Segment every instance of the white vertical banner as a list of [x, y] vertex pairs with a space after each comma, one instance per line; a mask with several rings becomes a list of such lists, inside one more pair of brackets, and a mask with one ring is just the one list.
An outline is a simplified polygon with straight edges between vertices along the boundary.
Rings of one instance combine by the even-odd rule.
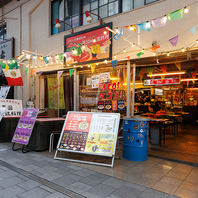
[[0, 107], [0, 122], [1, 122], [3, 115], [4, 115], [7, 108], [5, 107]]
[[10, 89], [10, 86], [0, 86], [0, 99], [6, 99], [7, 96]]
[[61, 76], [63, 72], [64, 71], [57, 71], [57, 78], [58, 80]]

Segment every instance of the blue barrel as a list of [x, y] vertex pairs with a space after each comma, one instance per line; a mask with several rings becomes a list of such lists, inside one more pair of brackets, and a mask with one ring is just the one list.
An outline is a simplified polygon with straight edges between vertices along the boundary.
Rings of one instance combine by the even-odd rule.
[[148, 159], [148, 142], [149, 128], [149, 124], [150, 118], [136, 117], [134, 117], [130, 118], [126, 117], [124, 118], [123, 119], [123, 138], [122, 157], [125, 159], [133, 161], [144, 161]]

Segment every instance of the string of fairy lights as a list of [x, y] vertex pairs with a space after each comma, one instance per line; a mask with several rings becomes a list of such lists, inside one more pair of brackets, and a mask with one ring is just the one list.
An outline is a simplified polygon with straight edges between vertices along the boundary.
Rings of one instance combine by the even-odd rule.
[[[110, 29], [111, 28], [105, 27], [107, 28], [103, 33], [104, 35], [108, 35], [108, 31], [111, 31], [113, 34], [111, 38], [109, 38], [109, 42], [111, 43], [113, 38], [116, 34], [125, 41], [129, 43], [129, 45], [124, 48], [113, 54], [113, 58], [116, 59], [119, 55], [124, 54], [134, 53], [147, 51], [153, 53], [153, 56], [156, 56], [157, 62], [158, 63], [159, 63], [158, 58], [157, 60], [158, 55], [167, 54], [165, 55], [169, 56], [173, 53], [180, 51], [185, 52], [185, 51], [189, 51], [195, 48], [198, 43], [198, 39], [181, 48], [175, 49], [173, 50], [157, 52], [157, 50], [152, 50], [152, 48], [146, 48], [128, 40], [129, 36], [138, 29], [140, 24], [132, 24], [132, 25], [117, 27], [116, 26], [115, 31]], [[46, 56], [37, 53], [24, 50], [23, 49], [22, 55], [15, 57], [15, 59], [18, 59], [18, 64], [21, 68], [23, 64], [26, 68], [37, 69], [44, 67], [53, 66], [59, 64], [57, 65], [62, 65], [65, 63], [64, 60], [66, 57], [66, 51], [65, 53], [61, 53], [54, 56], [52, 55], [48, 55], [52, 53], [50, 53]], [[152, 24], [151, 21], [152, 21], [159, 18], [163, 18], [165, 25], [168, 18], [169, 14], [165, 14], [157, 18], [143, 22], [141, 24], [145, 23], [146, 28], [151, 28]], [[84, 64], [78, 65], [74, 63], [70, 64], [66, 62], [66, 67], [69, 68], [78, 68], [82, 68], [85, 66], [89, 67], [92, 65], [88, 64]], [[184, 7], [180, 9], [186, 15], [189, 11], [191, 6], [195, 5], [198, 1], [195, 1], [195, 2]], [[91, 38], [84, 43], [81, 47], [84, 48], [87, 44], [91, 42], [96, 43], [96, 39], [97, 35], [96, 35], [92, 38]], [[122, 28], [124, 28], [129, 29], [130, 33], [125, 37], [121, 33]], [[97, 66], [101, 64], [107, 64], [111, 61], [106, 60], [104, 61], [95, 63], [96, 65]], [[71, 53], [75, 55], [77, 53], [77, 49], [73, 49]], [[32, 64], [23, 62], [28, 60], [28, 61], [32, 60]], [[135, 46], [138, 49], [130, 51], [126, 49], [134, 49]], [[3, 62], [9, 64], [9, 60], [3, 60]], [[188, 30], [180, 34], [179, 35], [183, 34], [188, 31], [190, 30], [188, 28]], [[158, 45], [163, 45], [166, 41]], [[42, 62], [38, 62], [38, 58], [40, 61]], [[57, 48], [64, 46], [62, 45]], [[43, 60], [45, 62], [42, 64]], [[13, 60], [11, 61], [15, 61], [17, 60]], [[120, 60], [123, 59], [122, 57]], [[179, 10], [174, 11], [175, 12]]]

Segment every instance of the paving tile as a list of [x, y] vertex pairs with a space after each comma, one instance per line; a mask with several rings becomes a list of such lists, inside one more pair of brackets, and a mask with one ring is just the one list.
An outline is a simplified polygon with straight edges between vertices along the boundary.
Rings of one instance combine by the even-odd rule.
[[4, 179], [12, 177], [17, 175], [19, 173], [17, 173], [13, 171], [9, 170], [4, 172], [3, 171], [0, 175], [0, 178], [4, 178]]
[[10, 198], [25, 192], [26, 191], [22, 188], [18, 186], [13, 186], [6, 188], [2, 190], [0, 190], [0, 198], [2, 197], [3, 198]]
[[76, 193], [80, 194], [92, 188], [91, 186], [85, 184], [80, 182], [75, 182], [77, 183], [74, 183], [66, 187], [68, 189]]
[[143, 191], [137, 190], [137, 189], [125, 186], [121, 187], [121, 188], [116, 190], [113, 194], [114, 195], [119, 196], [117, 197], [132, 198], [137, 198], [142, 192]]
[[32, 189], [19, 195], [17, 195], [21, 198], [42, 198], [50, 195], [52, 193], [49, 193], [49, 192], [42, 189], [38, 187], [33, 189]]
[[93, 174], [84, 178], [79, 181], [83, 183], [84, 183], [90, 186], [95, 186], [101, 183], [110, 178], [109, 176], [102, 174], [98, 173], [94, 173], [96, 174]]
[[4, 188], [6, 188], [14, 185], [19, 184], [25, 181], [19, 178], [14, 176], [15, 177], [11, 177], [0, 181], [0, 186]]
[[50, 195], [45, 197], [46, 198], [70, 198], [70, 197], [58, 192], [55, 192]]
[[88, 192], [98, 196], [99, 195], [101, 197], [105, 198], [114, 192], [115, 192], [116, 189], [112, 187], [104, 185], [105, 184], [100, 184], [96, 186], [95, 186], [92, 188], [86, 191]]
[[187, 174], [179, 173], [178, 175], [178, 173], [174, 171], [171, 171], [167, 173], [166, 176], [174, 178], [181, 180], [184, 180], [187, 176]]
[[198, 193], [196, 192], [191, 191], [184, 188], [182, 188], [180, 187], [175, 193], [174, 195], [181, 197], [188, 198], [197, 198], [198, 197]]
[[142, 175], [142, 177], [148, 178], [149, 179], [160, 180], [164, 175], [156, 173], [155, 173], [148, 171], [146, 173], [145, 171]]
[[147, 189], [139, 195], [141, 196], [139, 197], [146, 198], [165, 198], [169, 195], [167, 194], [153, 189]]
[[85, 192], [81, 194], [83, 195], [81, 196], [84, 196], [88, 198], [103, 198], [101, 196], [93, 194], [89, 192]]
[[181, 184], [181, 186], [180, 187], [194, 192], [198, 192], [198, 185], [196, 184], [185, 181]]
[[[65, 167], [57, 170], [59, 170], [53, 171], [64, 176], [66, 176], [72, 172], [73, 172], [73, 169], [68, 167]], [[75, 174], [76, 174], [76, 172], [80, 172], [81, 170], [80, 171], [75, 171]], [[81, 176], [80, 174], [77, 173], [77, 175], [80, 175]], [[82, 171], [84, 171], [82, 170]]]
[[57, 168], [50, 166], [44, 166], [43, 168], [39, 168], [35, 169], [36, 171], [42, 173], [43, 174], [47, 174], [52, 172], [58, 170]]
[[141, 185], [136, 184], [128, 182], [125, 184], [125, 186], [136, 189], [142, 191], [146, 190], [146, 187], [145, 187]]
[[165, 176], [159, 181], [162, 182], [172, 185], [179, 187], [183, 181], [175, 178]]
[[113, 195], [111, 195], [106, 198], [122, 198], [118, 196], [111, 194]]
[[55, 180], [56, 179], [61, 177], [63, 176], [59, 174], [54, 172], [49, 172], [51, 173], [45, 174], [41, 176], [40, 177], [49, 181]]
[[39, 186], [39, 187], [51, 193], [54, 193], [55, 191], [55, 190], [47, 186], [43, 185]]
[[59, 179], [52, 180], [52, 182], [61, 186], [64, 187], [68, 186], [78, 181], [81, 181], [82, 177], [74, 174], [69, 174], [69, 175], [58, 178]]
[[86, 169], [82, 169], [82, 170], [75, 171], [75, 174], [83, 177], [86, 177], [95, 173], [94, 171]]
[[177, 186], [170, 184], [162, 182], [157, 182], [152, 188], [159, 191], [166, 193], [171, 194], [173, 195], [176, 191], [178, 187], [179, 186]]
[[104, 184], [118, 189], [119, 188], [126, 184], [128, 182], [115, 178], [112, 177], [108, 179], [101, 183], [103, 183]]
[[188, 175], [185, 180], [186, 181], [191, 183], [198, 184], [198, 177], [195, 175]]
[[178, 173], [180, 173], [188, 175], [191, 171], [190, 169], [186, 169], [182, 167], [178, 166], [180, 167], [176, 166], [172, 169], [172, 170]]
[[133, 182], [140, 185], [150, 188], [154, 186], [157, 182], [157, 180], [150, 179], [146, 178], [141, 178], [137, 179], [137, 177]]
[[26, 190], [30, 190], [41, 185], [41, 184], [33, 180], [30, 180], [23, 182], [17, 185], [20, 186], [22, 188]]
[[170, 195], [166, 198], [180, 198], [180, 197], [172, 195]]

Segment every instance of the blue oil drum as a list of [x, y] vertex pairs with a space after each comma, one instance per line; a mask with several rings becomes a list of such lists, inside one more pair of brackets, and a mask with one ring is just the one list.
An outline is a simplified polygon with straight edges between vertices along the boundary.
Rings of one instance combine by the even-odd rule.
[[130, 118], [126, 117], [124, 118], [123, 119], [123, 130], [122, 157], [125, 159], [133, 161], [144, 161], [148, 159], [148, 142], [149, 128], [149, 124], [150, 118], [138, 117], [134, 117]]

